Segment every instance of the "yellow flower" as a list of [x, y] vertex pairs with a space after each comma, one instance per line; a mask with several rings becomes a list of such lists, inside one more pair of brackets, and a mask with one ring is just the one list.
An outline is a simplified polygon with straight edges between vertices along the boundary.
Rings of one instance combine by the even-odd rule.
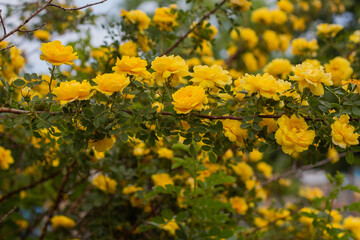
[[150, 19], [143, 11], [139, 10], [135, 10], [127, 11], [123, 9], [122, 8], [121, 15], [124, 19], [126, 23], [130, 23], [135, 25], [140, 29], [138, 30], [142, 31], [148, 28], [150, 23]]
[[246, 67], [250, 72], [254, 72], [258, 70], [259, 68], [259, 66], [257, 60], [252, 52], [247, 52], [242, 55], [242, 59]]
[[359, 231], [360, 221], [360, 217], [356, 217], [350, 216], [346, 218], [345, 218], [343, 222], [343, 225], [344, 229], [349, 230], [353, 232], [359, 232], [360, 230]]
[[278, 6], [281, 10], [286, 12], [289, 13], [293, 12], [294, 8], [293, 4], [290, 1], [286, 0], [279, 0], [281, 1], [277, 1], [277, 4]]
[[174, 185], [174, 183], [169, 174], [165, 173], [157, 173], [159, 174], [155, 174], [151, 177], [154, 182], [155, 187], [156, 186], [160, 186], [165, 187], [167, 185]]
[[294, 31], [304, 31], [306, 27], [306, 18], [304, 17], [297, 17], [294, 15], [292, 15], [291, 14], [290, 19], [292, 22]]
[[93, 180], [92, 183], [93, 185], [102, 191], [106, 193], [114, 194], [116, 191], [117, 182], [114, 180], [102, 174], [98, 174]]
[[104, 152], [110, 150], [113, 146], [116, 140], [117, 139], [113, 136], [109, 137], [104, 137], [102, 140], [92, 141], [89, 142], [88, 145], [90, 148], [94, 148], [96, 151], [100, 152]]
[[122, 56], [126, 56], [135, 57], [138, 55], [137, 49], [137, 45], [131, 40], [129, 41], [124, 43], [120, 45], [119, 50], [119, 51]]
[[179, 227], [175, 220], [173, 219], [171, 219], [171, 220], [164, 224], [160, 224], [160, 228], [167, 231], [172, 235], [175, 235], [176, 230], [180, 228]]
[[344, 28], [341, 25], [337, 24], [329, 24], [325, 23], [317, 26], [317, 33], [318, 35], [322, 35], [326, 37], [334, 37]]
[[[246, 46], [250, 48], [254, 48], [258, 42], [258, 37], [256, 33], [253, 29], [249, 28], [243, 28], [241, 27], [237, 29], [240, 33], [241, 40], [245, 43]], [[232, 30], [231, 35], [230, 33], [231, 37], [236, 41], [239, 40], [239, 35], [237, 31], [236, 30]]]
[[288, 49], [289, 44], [292, 38], [292, 36], [288, 34], [279, 34], [278, 37], [280, 42], [280, 46], [279, 46], [281, 51], [284, 52]]
[[153, 60], [151, 64], [151, 68], [155, 71], [155, 78], [158, 85], [163, 86], [165, 82], [165, 81], [169, 81], [169, 84], [173, 87], [177, 86], [179, 83], [182, 77], [188, 76], [190, 74], [188, 71], [188, 67], [184, 59], [179, 56], [170, 55], [172, 56], [167, 56], [157, 57]]
[[314, 39], [310, 41], [308, 41], [304, 38], [296, 38], [298, 39], [294, 39], [292, 43], [292, 54], [297, 55], [305, 55], [316, 56], [316, 51], [317, 51], [319, 47], [316, 39]]
[[164, 148], [161, 148], [157, 151], [159, 158], [164, 158], [171, 159], [175, 156], [174, 155], [173, 151], [167, 148], [163, 147]]
[[264, 7], [260, 8], [259, 8], [253, 11], [251, 17], [251, 21], [255, 22], [255, 23], [268, 25], [271, 24], [272, 20], [272, 16], [273, 17], [270, 10], [268, 8]]
[[236, 213], [243, 215], [245, 215], [246, 211], [248, 210], [248, 206], [244, 198], [236, 196], [231, 198], [230, 197], [229, 201]]
[[262, 96], [266, 98], [271, 98], [275, 100], [275, 101], [279, 101], [280, 99], [278, 94], [282, 94], [283, 93], [287, 90], [291, 88], [291, 83], [286, 81], [280, 80], [276, 80], [273, 76], [268, 74], [269, 73], [266, 73], [262, 75], [258, 74], [255, 77], [255, 75], [244, 74], [246, 75], [240, 79], [240, 81], [242, 88], [251, 94], [256, 92], [260, 94]]
[[74, 221], [70, 218], [62, 215], [56, 215], [58, 216], [53, 216], [51, 219], [52, 227], [55, 231], [56, 230], [60, 228], [72, 228], [76, 225]]
[[34, 37], [35, 37], [43, 41], [48, 41], [50, 39], [51, 35], [48, 31], [44, 30], [38, 30], [34, 31]]
[[273, 76], [277, 78], [285, 78], [289, 75], [292, 70], [292, 66], [289, 60], [287, 59], [279, 58], [277, 58], [273, 60], [264, 67], [264, 73], [268, 73]]
[[[213, 56], [212, 45], [211, 47], [211, 42], [206, 40], [202, 40], [200, 44], [196, 49], [196, 53], [200, 54], [198, 55], [206, 56], [210, 57]], [[204, 63], [209, 65], [214, 65], [212, 64], [205, 63], [206, 62], [202, 59]], [[209, 58], [212, 59], [214, 63], [214, 59], [213, 58]]]
[[143, 191], [143, 188], [142, 187], [138, 187], [133, 185], [129, 185], [125, 187], [124, 187], [122, 192], [124, 193], [122, 194], [129, 195], [135, 192], [139, 191]]
[[14, 163], [14, 160], [11, 154], [11, 151], [4, 148], [0, 146], [0, 168], [4, 170], [7, 170], [9, 167], [9, 165]]
[[261, 172], [262, 172], [264, 176], [268, 179], [270, 179], [272, 176], [272, 167], [268, 164], [264, 162], [261, 162], [257, 164], [257, 169]]
[[75, 80], [71, 80], [73, 81], [65, 82], [61, 82], [59, 87], [54, 88], [52, 93], [56, 96], [55, 100], [61, 102], [59, 103], [63, 105], [69, 102], [76, 100], [84, 100], [88, 99], [93, 95], [92, 88], [90, 84], [87, 80], [83, 80], [81, 83]]
[[309, 145], [311, 145], [315, 137], [315, 131], [311, 130], [308, 130], [308, 126], [303, 118], [297, 118], [294, 113], [290, 118], [285, 115], [281, 116], [278, 120], [279, 129], [276, 131], [275, 136], [277, 143], [282, 146], [282, 150], [286, 153], [290, 155], [297, 152], [302, 152], [308, 149]]
[[273, 10], [271, 12], [272, 19], [272, 22], [278, 25], [283, 25], [287, 20], [288, 19], [286, 13], [281, 10], [277, 9]]
[[235, 173], [240, 176], [241, 180], [245, 182], [250, 179], [253, 175], [253, 170], [247, 163], [243, 162], [240, 162], [235, 165], [233, 165], [231, 166]]
[[350, 62], [346, 59], [342, 57], [335, 57], [334, 59], [330, 60], [329, 64], [325, 64], [325, 69], [327, 73], [331, 73], [331, 79], [333, 82], [334, 86], [342, 86], [341, 82], [344, 80], [348, 80], [351, 76], [353, 72]]
[[321, 67], [321, 65], [320, 61], [319, 61], [316, 59], [305, 59], [307, 60], [303, 61], [311, 64], [315, 67], [317, 68]]
[[141, 58], [137, 57], [122, 56], [122, 58], [121, 59], [117, 58], [116, 65], [111, 69], [117, 73], [123, 74], [127, 74], [131, 75], [138, 76], [145, 78], [148, 78], [150, 75], [147, 70], [146, 68], [147, 64], [146, 60], [142, 60]]
[[186, 114], [193, 110], [200, 111], [204, 108], [204, 104], [208, 103], [208, 100], [204, 89], [198, 86], [187, 86], [181, 88], [175, 92], [172, 96], [173, 100], [172, 104], [174, 105], [174, 110], [179, 114]]
[[247, 130], [240, 127], [241, 126], [241, 122], [236, 120], [227, 119], [222, 121], [223, 126], [224, 134], [230, 141], [235, 142], [236, 142], [237, 145], [241, 147], [244, 145], [244, 141], [247, 137]]
[[299, 191], [299, 195], [310, 200], [313, 200], [315, 198], [320, 198], [324, 196], [323, 192], [320, 188], [316, 187], [312, 187], [306, 186], [305, 187], [301, 187]]
[[152, 108], [157, 107], [156, 111], [159, 113], [164, 109], [164, 105], [163, 104], [158, 102], [154, 102], [152, 105]]
[[324, 72], [324, 68], [322, 66], [318, 68], [313, 66], [311, 63], [304, 62], [301, 64], [299, 64], [294, 67], [293, 68], [294, 76], [290, 76], [290, 80], [297, 81], [300, 92], [303, 92], [304, 88], [309, 88], [312, 94], [317, 95], [315, 96], [320, 96], [324, 94], [324, 89], [322, 83], [323, 83], [328, 86], [330, 86], [334, 83], [331, 81], [331, 75], [330, 73], [326, 73]]
[[252, 1], [242, 0], [230, 0], [230, 6], [238, 8], [240, 12], [242, 12], [249, 11], [252, 3], [250, 2]]
[[109, 73], [105, 74], [99, 75], [94, 79], [93, 80], [97, 85], [95, 89], [109, 96], [113, 94], [115, 92], [122, 92], [125, 87], [129, 85], [130, 81], [128, 77], [126, 75], [115, 73]]
[[332, 131], [331, 134], [332, 138], [332, 142], [336, 145], [340, 146], [342, 148], [346, 148], [352, 145], [357, 145], [359, 144], [358, 137], [359, 139], [359, 134], [354, 132], [355, 129], [354, 126], [350, 125], [349, 122], [350, 117], [347, 115], [342, 115], [339, 119], [336, 117], [334, 117], [335, 121], [331, 126]]
[[42, 51], [42, 54], [40, 55], [40, 59], [48, 62], [56, 66], [59, 66], [63, 64], [68, 64], [72, 65], [74, 60], [78, 59], [77, 54], [76, 52], [73, 52], [73, 48], [70, 46], [63, 46], [60, 41], [57, 40], [52, 42], [46, 43], [42, 43], [40, 50]]
[[19, 219], [17, 220], [15, 220], [16, 225], [18, 225], [21, 229], [25, 229], [27, 228], [29, 224], [27, 220]]
[[262, 153], [258, 150], [257, 149], [253, 149], [252, 152], [249, 153], [249, 159], [251, 162], [255, 162], [260, 161], [263, 157], [263, 153]]
[[225, 70], [220, 66], [216, 65], [209, 67], [205, 65], [204, 66], [198, 65], [200, 66], [196, 66], [193, 68], [194, 74], [193, 72], [193, 77], [190, 81], [194, 82], [195, 85], [198, 85], [203, 88], [208, 88], [212, 89], [217, 86], [223, 87], [226, 85], [230, 85], [232, 82], [231, 78], [228, 74], [229, 72]]
[[355, 30], [357, 31], [353, 31], [355, 32], [349, 36], [349, 41], [355, 43], [355, 44], [360, 43], [360, 30]]
[[[188, 36], [192, 38], [201, 39], [205, 39], [209, 40], [213, 39], [216, 35], [218, 31], [216, 27], [217, 26], [211, 25], [208, 21], [204, 20], [200, 25], [195, 28], [193, 32], [191, 32]], [[197, 23], [198, 22], [194, 22], [191, 26], [191, 28], [195, 27], [195, 26]]]
[[331, 163], [335, 163], [339, 161], [340, 157], [338, 151], [333, 147], [332, 147], [330, 148], [329, 149], [327, 154], [327, 158], [331, 158], [331, 160], [332, 158]]
[[266, 43], [267, 47], [269, 51], [274, 51], [279, 49], [279, 47], [280, 43], [277, 35], [276, 32], [275, 32], [271, 30], [266, 30], [263, 35], [263, 38]]
[[155, 9], [155, 13], [153, 18], [153, 22], [157, 25], [160, 30], [171, 31], [174, 27], [178, 26], [178, 23], [176, 21], [178, 14], [175, 7], [171, 8], [163, 7]]

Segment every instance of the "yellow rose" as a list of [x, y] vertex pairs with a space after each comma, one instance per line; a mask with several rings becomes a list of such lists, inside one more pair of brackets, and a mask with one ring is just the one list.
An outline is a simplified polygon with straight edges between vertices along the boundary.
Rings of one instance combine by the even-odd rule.
[[117, 182], [114, 180], [102, 174], [98, 174], [93, 180], [92, 183], [93, 185], [102, 191], [106, 193], [114, 194], [116, 191]]
[[173, 151], [167, 148], [163, 147], [163, 148], [158, 149], [157, 153], [158, 153], [159, 158], [164, 158], [171, 159], [175, 156], [174, 155]]
[[264, 162], [261, 162], [257, 164], [257, 169], [268, 179], [270, 179], [272, 176], [272, 167], [268, 164]]
[[[204, 37], [204, 32], [206, 32], [208, 37], [209, 38], [204, 38], [210, 40], [214, 38], [216, 35], [218, 31], [216, 27], [217, 26], [211, 25], [208, 21], [204, 20], [200, 25], [195, 28], [193, 32], [192, 32], [188, 35], [190, 38], [203, 39]], [[194, 22], [191, 26], [191, 28], [195, 26], [197, 23], [198, 22]]]
[[174, 27], [178, 26], [178, 23], [176, 21], [176, 19], [178, 15], [177, 11], [173, 8], [162, 7], [156, 9], [155, 12], [153, 19], [153, 22], [157, 25], [160, 30], [171, 31]]
[[259, 68], [258, 62], [253, 53], [251, 52], [247, 52], [242, 55], [242, 59], [246, 67], [250, 72], [254, 72], [258, 70]]
[[137, 44], [132, 41], [131, 40], [129, 41], [124, 43], [120, 45], [119, 50], [119, 51], [122, 56], [126, 56], [135, 57], [138, 55], [137, 48]]
[[246, 211], [248, 210], [248, 206], [244, 198], [235, 196], [235, 197], [230, 198], [229, 201], [236, 213], [243, 215], [245, 215]]
[[76, 100], [84, 100], [88, 99], [93, 95], [92, 88], [90, 84], [87, 80], [83, 80], [81, 83], [75, 80], [71, 80], [73, 81], [65, 82], [61, 82], [59, 87], [54, 88], [52, 93], [56, 96], [55, 100], [61, 102], [59, 103], [63, 105], [69, 102]]
[[4, 170], [7, 170], [9, 167], [9, 165], [14, 163], [14, 160], [11, 154], [11, 151], [4, 148], [0, 146], [0, 168]]
[[177, 229], [179, 229], [179, 227], [175, 220], [173, 219], [171, 219], [171, 220], [164, 224], [160, 224], [160, 228], [169, 232], [169, 234], [173, 235], [174, 236]]
[[326, 37], [334, 37], [336, 36], [338, 32], [339, 32], [344, 28], [341, 25], [337, 24], [329, 24], [325, 23], [317, 26], [317, 33], [318, 35], [322, 35]]
[[266, 30], [263, 35], [263, 38], [266, 43], [267, 47], [269, 51], [274, 51], [279, 49], [280, 43], [279, 39], [276, 33], [277, 32], [275, 32], [271, 30]]
[[303, 118], [297, 118], [294, 113], [290, 118], [285, 115], [281, 116], [278, 120], [279, 129], [276, 131], [275, 136], [277, 143], [282, 146], [282, 150], [286, 153], [290, 155], [296, 152], [302, 152], [308, 149], [309, 145], [311, 145], [314, 140], [315, 136], [315, 131], [311, 130], [308, 130], [308, 126]]
[[70, 218], [62, 215], [57, 215], [59, 216], [53, 216], [51, 219], [52, 227], [55, 231], [56, 230], [60, 228], [72, 228], [76, 225], [74, 221]]
[[213, 89], [216, 86], [224, 87], [226, 85], [230, 85], [232, 82], [231, 76], [227, 75], [230, 73], [226, 70], [222, 70], [224, 69], [220, 66], [214, 65], [210, 67], [204, 65], [204, 66], [198, 65], [200, 66], [195, 66], [193, 69], [194, 73], [192, 74], [193, 78], [189, 81], [192, 81], [195, 85], [199, 85], [200, 87]]
[[113, 136], [109, 137], [105, 137], [101, 140], [95, 141], [90, 141], [88, 144], [89, 147], [94, 149], [99, 152], [104, 152], [110, 150], [113, 146], [116, 140], [117, 139]]
[[336, 117], [334, 117], [335, 121], [331, 126], [332, 131], [331, 134], [332, 138], [332, 142], [336, 145], [340, 146], [342, 148], [346, 148], [352, 145], [357, 145], [359, 144], [358, 137], [359, 139], [359, 134], [354, 132], [355, 129], [354, 126], [350, 125], [349, 122], [350, 117], [347, 115], [342, 115], [339, 119]]
[[268, 73], [273, 76], [277, 78], [285, 78], [289, 75], [292, 70], [292, 66], [289, 60], [281, 58], [277, 58], [273, 60], [264, 67], [264, 73]]
[[277, 9], [271, 11], [272, 18], [272, 22], [278, 25], [283, 25], [287, 20], [288, 19], [286, 13], [281, 10]]
[[155, 174], [151, 177], [154, 182], [155, 187], [156, 186], [160, 186], [165, 187], [167, 185], [174, 185], [174, 183], [169, 174], [165, 173], [158, 173], [160, 174]]
[[320, 198], [324, 196], [323, 192], [320, 188], [316, 187], [312, 187], [306, 186], [305, 187], [301, 187], [299, 191], [299, 195], [310, 200], [313, 200], [315, 198]]
[[35, 37], [43, 41], [48, 41], [50, 39], [51, 35], [48, 31], [44, 30], [38, 30], [34, 31], [34, 37]]
[[289, 13], [293, 12], [294, 8], [293, 4], [290, 1], [286, 0], [279, 0], [281, 1], [277, 1], [277, 4], [278, 6], [281, 10], [286, 12]]
[[240, 162], [235, 165], [233, 165], [231, 166], [235, 173], [240, 176], [241, 180], [245, 182], [246, 181], [250, 179], [253, 175], [253, 169], [247, 163], [243, 162]]
[[184, 59], [179, 56], [170, 55], [172, 56], [167, 56], [157, 57], [153, 60], [151, 64], [151, 68], [155, 71], [155, 78], [158, 85], [163, 86], [166, 80], [168, 80], [171, 86], [174, 87], [178, 85], [182, 77], [188, 76], [190, 74], [188, 71], [188, 67]]
[[314, 39], [310, 41], [308, 41], [304, 38], [297, 38], [292, 41], [292, 54], [297, 55], [305, 55], [316, 56], [316, 51], [317, 51], [319, 47], [316, 39]]
[[116, 72], [116, 73], [134, 75], [135, 76], [139, 76], [144, 78], [148, 78], [150, 75], [147, 70], [146, 65], [147, 67], [147, 62], [138, 57], [134, 57], [124, 56], [121, 59], [117, 58], [116, 65], [111, 69]]
[[110, 73], [106, 74], [99, 75], [94, 79], [92, 80], [98, 85], [94, 88], [98, 91], [110, 96], [111, 95], [115, 92], [122, 92], [125, 87], [129, 85], [130, 81], [128, 77], [126, 75], [115, 73]]
[[351, 63], [346, 59], [342, 57], [335, 57], [334, 59], [330, 60], [329, 64], [325, 64], [325, 69], [327, 73], [331, 73], [331, 79], [333, 82], [334, 86], [342, 86], [341, 82], [344, 80], [348, 80], [351, 76], [353, 72], [353, 70], [351, 66]]
[[186, 114], [193, 110], [200, 111], [204, 108], [204, 103], [205, 105], [208, 101], [206, 94], [204, 89], [198, 86], [187, 86], [181, 88], [175, 92], [172, 96], [173, 100], [172, 104], [174, 105], [174, 110], [179, 114]]
[[40, 59], [48, 62], [56, 66], [59, 66], [63, 64], [68, 64], [72, 65], [74, 60], [78, 59], [77, 54], [76, 52], [73, 52], [73, 48], [70, 46], [63, 46], [60, 41], [57, 40], [52, 42], [46, 43], [42, 43], [40, 50], [42, 51], [42, 54], [40, 55]]
[[324, 94], [324, 89], [322, 83], [323, 83], [328, 86], [330, 86], [334, 84], [331, 80], [331, 75], [330, 73], [326, 73], [325, 74], [324, 69], [321, 65], [319, 68], [315, 67], [310, 63], [304, 62], [301, 64], [299, 64], [294, 67], [293, 68], [294, 76], [290, 76], [290, 80], [297, 81], [300, 92], [303, 92], [304, 88], [309, 88], [312, 94], [317, 95], [315, 96], [320, 96]]
[[239, 8], [239, 11], [242, 12], [249, 11], [252, 3], [250, 1], [244, 0], [230, 0], [230, 6], [234, 7]]
[[327, 158], [331, 158], [331, 160], [332, 158], [331, 163], [335, 163], [339, 161], [340, 159], [340, 157], [338, 152], [334, 147], [330, 147], [332, 148], [329, 148], [327, 155]]
[[268, 8], [264, 7], [260, 8], [259, 8], [253, 11], [251, 17], [251, 21], [259, 24], [263, 24], [267, 25], [271, 24], [272, 20], [272, 16], [273, 17], [270, 10]]
[[135, 192], [139, 191], [143, 191], [143, 188], [142, 187], [138, 187], [133, 185], [129, 185], [125, 187], [124, 187], [122, 192], [124, 193], [122, 194], [129, 195], [130, 195]]
[[135, 10], [127, 11], [123, 9], [122, 8], [121, 15], [124, 19], [126, 23], [130, 23], [135, 25], [140, 29], [138, 30], [142, 31], [148, 28], [150, 23], [150, 19], [143, 11], [139, 10]]
[[224, 134], [230, 141], [235, 142], [236, 142], [237, 145], [241, 147], [244, 145], [244, 141], [247, 137], [247, 130], [240, 127], [241, 126], [241, 122], [236, 120], [228, 119], [222, 121], [223, 126]]
[[[238, 29], [240, 33], [241, 41], [243, 41], [247, 47], [252, 48], [254, 48], [258, 42], [258, 37], [256, 33], [253, 29], [249, 28], [244, 28], [240, 27]], [[239, 40], [239, 35], [237, 31], [236, 30], [232, 30], [230, 34], [231, 38], [232, 38], [236, 41]]]

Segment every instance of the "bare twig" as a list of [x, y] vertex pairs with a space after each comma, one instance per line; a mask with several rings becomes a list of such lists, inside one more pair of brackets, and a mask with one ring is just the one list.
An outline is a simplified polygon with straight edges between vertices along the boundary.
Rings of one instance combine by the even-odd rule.
[[2, 17], [2, 13], [1, 15], [2, 11], [1, 9], [0, 12], [0, 20], [3, 28], [3, 32], [4, 36], [6, 33], [6, 29], [4, 21]]
[[216, 7], [203, 16], [200, 20], [181, 37], [175, 42], [172, 46], [162, 53], [159, 55], [161, 56], [169, 54], [173, 50], [192, 32], [198, 27], [201, 25], [204, 20], [208, 18], [218, 10], [219, 10], [222, 5], [224, 5], [227, 0], [222, 0]]
[[[5, 108], [1, 107], [0, 109], [0, 113], [4, 113], [21, 114], [27, 114], [32, 113], [31, 111], [18, 109], [9, 108]], [[46, 113], [50, 113], [48, 114], [53, 115], [59, 114], [62, 112], [57, 112], [41, 111], [36, 111], [37, 114]]]
[[29, 30], [22, 30], [20, 29], [17, 31], [22, 32], [26, 32], [24, 33], [33, 32], [40, 29], [46, 25], [47, 24], [43, 24], [33, 29]]
[[42, 229], [41, 236], [40, 234], [39, 240], [43, 240], [45, 237], [47, 230], [48, 225], [50, 224], [51, 218], [52, 218], [60, 203], [64, 192], [65, 187], [69, 179], [71, 173], [76, 163], [76, 161], [72, 161], [74, 162], [67, 168], [67, 172], [65, 176], [63, 177], [62, 182], [58, 191], [58, 194], [56, 199], [48, 215], [47, 220], [45, 224]]
[[[311, 164], [305, 165], [299, 168], [293, 167], [292, 168], [292, 169], [279, 175], [272, 178], [266, 181], [261, 184], [263, 186], [278, 180], [282, 178], [290, 177], [291, 176], [295, 176], [302, 172], [306, 170], [308, 170], [325, 165], [325, 164], [329, 163], [335, 159], [333, 158], [327, 158], [320, 161], [315, 164]], [[346, 154], [346, 152], [344, 152], [339, 154], [339, 158], [341, 158], [345, 156]]]
[[41, 179], [23, 187], [17, 189], [4, 195], [5, 196], [0, 197], [0, 203], [11, 197], [16, 194], [20, 193], [21, 191], [26, 190], [33, 188], [42, 183], [54, 178], [60, 174], [62, 170], [63, 169], [60, 169], [58, 170], [46, 177], [42, 178]]
[[12, 45], [12, 44], [4, 48], [0, 49], [0, 52], [3, 51], [7, 50], [15, 46], [16, 45]]
[[102, 0], [104, 1], [100, 1], [95, 3], [85, 5], [80, 7], [74, 8], [65, 8], [59, 5], [54, 4], [50, 4], [49, 6], [56, 7], [61, 9], [65, 11], [74, 11], [79, 10], [90, 7], [96, 5], [101, 4], [107, 1], [108, 0]]
[[17, 209], [17, 206], [14, 207], [7, 213], [0, 218], [0, 224], [12, 213]]

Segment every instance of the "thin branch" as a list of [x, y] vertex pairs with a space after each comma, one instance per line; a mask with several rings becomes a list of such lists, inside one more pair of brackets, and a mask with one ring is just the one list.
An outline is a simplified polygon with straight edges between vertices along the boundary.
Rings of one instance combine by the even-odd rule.
[[63, 177], [61, 185], [58, 191], [58, 194], [53, 206], [51, 209], [46, 222], [42, 229], [41, 236], [40, 234], [39, 240], [43, 240], [45, 237], [47, 230], [48, 225], [50, 224], [51, 218], [52, 218], [60, 203], [64, 192], [65, 187], [69, 179], [71, 173], [76, 163], [76, 161], [72, 161], [74, 162], [67, 168], [67, 172], [65, 176]]
[[40, 29], [46, 25], [47, 24], [43, 24], [31, 30], [22, 30], [20, 29], [17, 31], [22, 32], [26, 32], [24, 33], [33, 32]]
[[7, 213], [0, 218], [0, 224], [12, 213], [17, 209], [17, 206], [14, 206], [16, 207], [12, 207], [14, 208], [12, 209]]
[[4, 36], [6, 33], [6, 29], [4, 21], [2, 17], [2, 13], [1, 15], [2, 11], [1, 9], [0, 12], [0, 20], [3, 28], [3, 32]]
[[201, 25], [204, 20], [208, 18], [218, 10], [219, 10], [222, 5], [224, 5], [227, 0], [222, 0], [215, 8], [210, 11], [205, 15], [191, 28], [181, 37], [168, 49], [159, 55], [161, 56], [169, 54], [173, 50], [192, 32], [198, 27]]
[[33, 188], [42, 183], [54, 178], [59, 175], [62, 171], [62, 169], [60, 169], [58, 170], [46, 177], [42, 178], [41, 179], [23, 187], [17, 189], [4, 195], [5, 196], [0, 197], [0, 203], [6, 200], [14, 195], [19, 193], [24, 190], [27, 190]]
[[2, 41], [16, 32], [17, 32], [24, 26], [33, 18], [36, 16], [45, 9], [51, 4], [53, 0], [49, 0], [48, 2], [43, 5], [38, 9], [31, 15], [27, 18], [19, 25], [11, 31], [9, 33], [5, 34], [4, 35], [4, 36], [0, 38], [0, 42], [2, 42]]
[[0, 49], [0, 52], [3, 51], [7, 50], [15, 46], [15, 45], [12, 44], [4, 48]]
[[[290, 177], [291, 176], [295, 176], [302, 172], [306, 170], [308, 170], [325, 165], [328, 163], [329, 163], [335, 159], [333, 158], [327, 158], [320, 161], [315, 164], [311, 164], [305, 165], [299, 168], [294, 167], [290, 170], [272, 178], [266, 181], [261, 184], [263, 186], [278, 180], [282, 178]], [[346, 154], [346, 152], [344, 152], [339, 154], [339, 158], [341, 158], [345, 156]]]
[[[27, 114], [32, 113], [31, 111], [18, 109], [10, 108], [5, 108], [1, 107], [0, 109], [0, 113], [4, 113], [21, 114]], [[62, 112], [57, 112], [41, 111], [36, 111], [37, 114], [46, 113], [50, 113], [48, 114], [53, 115], [59, 114]]]
[[59, 5], [54, 4], [50, 4], [49, 6], [56, 7], [61, 9], [65, 11], [74, 11], [79, 10], [90, 7], [96, 5], [101, 4], [107, 1], [108, 0], [102, 0], [104, 1], [100, 1], [95, 3], [85, 5], [81, 7], [73, 8], [65, 8]]

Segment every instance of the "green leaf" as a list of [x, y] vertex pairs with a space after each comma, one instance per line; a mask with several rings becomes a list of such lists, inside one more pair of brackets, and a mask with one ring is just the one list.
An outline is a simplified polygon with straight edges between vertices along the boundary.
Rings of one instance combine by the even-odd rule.
[[119, 137], [121, 138], [119, 139], [123, 142], [126, 142], [128, 139], [128, 135], [124, 132], [122, 132]]
[[257, 131], [261, 131], [263, 129], [257, 124], [253, 124], [252, 128]]
[[17, 79], [12, 83], [16, 86], [21, 86], [25, 85], [25, 81], [21, 79]]
[[348, 150], [346, 154], [345, 158], [348, 164], [352, 165], [354, 161], [354, 156], [352, 152], [353, 151]]
[[216, 155], [212, 152], [209, 152], [209, 159], [211, 163], [216, 163], [217, 159]]
[[244, 129], [249, 127], [252, 125], [249, 123], [242, 123], [240, 127]]

